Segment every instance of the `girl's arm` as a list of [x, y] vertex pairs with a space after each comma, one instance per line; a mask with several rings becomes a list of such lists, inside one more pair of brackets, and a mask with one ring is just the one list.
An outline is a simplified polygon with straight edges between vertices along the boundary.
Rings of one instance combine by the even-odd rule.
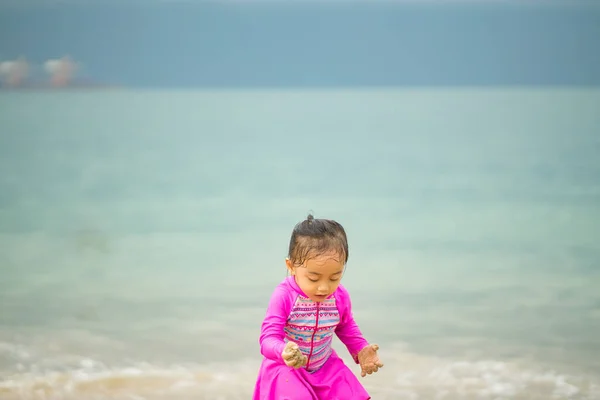
[[291, 299], [289, 293], [282, 285], [277, 286], [272, 295], [261, 328], [261, 332], [259, 340], [261, 352], [262, 355], [272, 360], [284, 363], [282, 355], [285, 346], [284, 337], [284, 327], [288, 317], [291, 307]]
[[336, 301], [340, 315], [340, 322], [336, 329], [336, 334], [348, 350], [354, 361], [359, 364], [358, 353], [369, 344], [363, 336], [353, 316], [350, 296], [346, 289], [341, 284], [338, 288], [338, 296], [336, 296]]

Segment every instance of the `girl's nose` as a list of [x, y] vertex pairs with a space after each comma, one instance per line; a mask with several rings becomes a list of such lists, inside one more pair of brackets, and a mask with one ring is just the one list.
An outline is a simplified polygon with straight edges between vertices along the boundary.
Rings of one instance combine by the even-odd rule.
[[324, 284], [320, 285], [319, 286], [317, 289], [319, 293], [328, 293], [329, 289], [330, 288], [326, 285], [322, 285]]

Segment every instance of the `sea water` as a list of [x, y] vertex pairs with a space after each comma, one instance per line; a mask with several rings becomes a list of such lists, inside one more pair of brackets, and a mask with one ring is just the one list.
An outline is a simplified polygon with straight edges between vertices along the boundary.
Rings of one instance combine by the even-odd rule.
[[[380, 344], [384, 369], [361, 380], [375, 399], [541, 399], [600, 399], [600, 90], [566, 88], [425, 88], [421, 89], [253, 90], [136, 90], [2, 93], [0, 104], [0, 399], [250, 399], [261, 358], [258, 343], [260, 324], [273, 288], [286, 276], [284, 261], [292, 227], [312, 210], [315, 216], [339, 220], [348, 229], [350, 256], [343, 282], [352, 295], [354, 315], [369, 341]], [[334, 345], [356, 374], [361, 373], [338, 340]]]

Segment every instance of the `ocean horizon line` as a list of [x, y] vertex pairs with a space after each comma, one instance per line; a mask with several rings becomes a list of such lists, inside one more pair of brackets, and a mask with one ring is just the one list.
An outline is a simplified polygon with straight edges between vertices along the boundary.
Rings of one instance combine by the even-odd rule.
[[382, 90], [421, 89], [425, 90], [432, 89], [526, 89], [532, 90], [539, 89], [586, 89], [595, 90], [600, 89], [600, 84], [578, 83], [533, 83], [489, 84], [416, 84], [369, 84], [359, 85], [355, 84], [345, 85], [341, 84], [299, 85], [256, 84], [240, 85], [217, 84], [213, 85], [136, 85], [102, 84], [78, 85], [55, 87], [48, 85], [41, 85], [18, 87], [0, 87], [0, 92], [65, 92], [88, 91], [105, 91], [109, 90], [130, 91], [134, 90], [139, 91], [232, 91], [259, 90], [263, 91], [280, 90], [304, 90], [308, 91], [321, 90]]

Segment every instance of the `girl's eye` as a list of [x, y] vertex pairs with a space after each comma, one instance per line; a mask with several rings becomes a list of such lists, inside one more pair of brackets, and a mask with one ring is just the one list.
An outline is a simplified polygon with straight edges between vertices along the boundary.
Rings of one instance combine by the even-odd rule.
[[307, 278], [312, 282], [318, 282], [318, 278], [317, 280], [310, 279], [312, 278]]
[[335, 282], [339, 280], [339, 278], [334, 278], [336, 279], [330, 279], [330, 281]]

